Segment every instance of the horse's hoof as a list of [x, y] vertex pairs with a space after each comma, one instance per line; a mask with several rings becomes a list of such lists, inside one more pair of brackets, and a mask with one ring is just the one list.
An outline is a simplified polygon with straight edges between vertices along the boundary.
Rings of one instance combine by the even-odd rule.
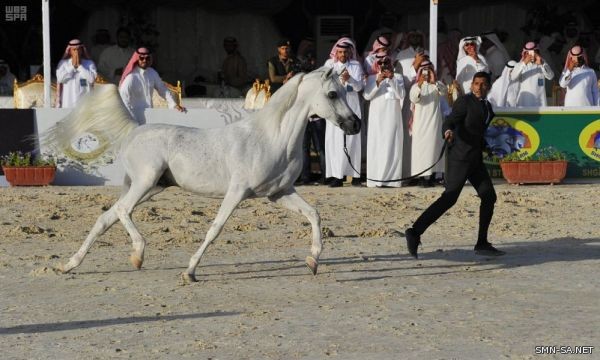
[[192, 283], [197, 282], [197, 280], [195, 276], [195, 274], [191, 274], [184, 272], [183, 274], [182, 272], [182, 277], [184, 281], [184, 282], [188, 283]]
[[317, 274], [318, 263], [316, 259], [315, 259], [311, 256], [307, 256], [305, 262], [307, 266], [314, 276], [315, 275]]
[[133, 266], [138, 270], [140, 270], [142, 266], [143, 262], [143, 260], [139, 257], [133, 254], [130, 256], [130, 260]]
[[71, 268], [68, 268], [64, 265], [59, 263], [55, 268], [57, 270], [61, 273], [65, 274], [69, 272], [70, 272]]

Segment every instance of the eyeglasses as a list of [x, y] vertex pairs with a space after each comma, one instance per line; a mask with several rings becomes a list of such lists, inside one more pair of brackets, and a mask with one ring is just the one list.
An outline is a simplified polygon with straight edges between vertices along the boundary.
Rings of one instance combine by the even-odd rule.
[[464, 47], [471, 46], [475, 46], [475, 43], [469, 42], [471, 43], [466, 43], [465, 42]]
[[139, 55], [139, 59], [141, 60], [145, 60], [152, 57], [150, 56], [152, 55]]

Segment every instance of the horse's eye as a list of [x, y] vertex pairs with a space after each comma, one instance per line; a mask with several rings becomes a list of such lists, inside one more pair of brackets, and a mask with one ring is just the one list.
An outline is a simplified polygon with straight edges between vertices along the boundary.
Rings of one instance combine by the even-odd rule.
[[338, 95], [335, 91], [330, 91], [330, 93], [329, 91], [327, 95], [328, 97], [328, 98], [332, 99], [336, 99]]

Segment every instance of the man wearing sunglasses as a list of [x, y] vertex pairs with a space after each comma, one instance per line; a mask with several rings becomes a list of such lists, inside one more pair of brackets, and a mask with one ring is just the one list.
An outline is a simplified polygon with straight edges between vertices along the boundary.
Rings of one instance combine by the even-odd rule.
[[152, 108], [152, 94], [155, 89], [160, 96], [166, 100], [170, 109], [175, 109], [181, 112], [186, 112], [185, 108], [177, 104], [171, 93], [167, 88], [156, 71], [151, 67], [152, 63], [152, 54], [149, 49], [142, 47], [135, 51], [123, 72], [119, 85], [119, 91], [123, 101], [136, 121], [140, 124], [146, 124], [144, 112], [146, 108]]
[[466, 37], [460, 40], [457, 59], [456, 76], [456, 80], [460, 85], [462, 94], [468, 94], [471, 90], [471, 84], [474, 74], [478, 72], [489, 72], [488, 64], [485, 57], [480, 54], [481, 38], [482, 37], [477, 36], [473, 37]]

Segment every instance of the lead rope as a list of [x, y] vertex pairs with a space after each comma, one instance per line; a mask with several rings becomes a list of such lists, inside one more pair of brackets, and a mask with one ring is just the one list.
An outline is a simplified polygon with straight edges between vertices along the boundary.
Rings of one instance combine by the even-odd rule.
[[[445, 140], [438, 158], [431, 166], [422, 171], [417, 174], [411, 175], [407, 177], [403, 178], [388, 180], [378, 180], [367, 178], [366, 179], [371, 181], [385, 183], [395, 182], [408, 180], [416, 178], [431, 169], [438, 164], [441, 160], [443, 156], [447, 146], [447, 142]], [[360, 174], [360, 172], [353, 166], [346, 143], [346, 136], [344, 133], [344, 145], [343, 143], [344, 152], [351, 167], [356, 173]]]

